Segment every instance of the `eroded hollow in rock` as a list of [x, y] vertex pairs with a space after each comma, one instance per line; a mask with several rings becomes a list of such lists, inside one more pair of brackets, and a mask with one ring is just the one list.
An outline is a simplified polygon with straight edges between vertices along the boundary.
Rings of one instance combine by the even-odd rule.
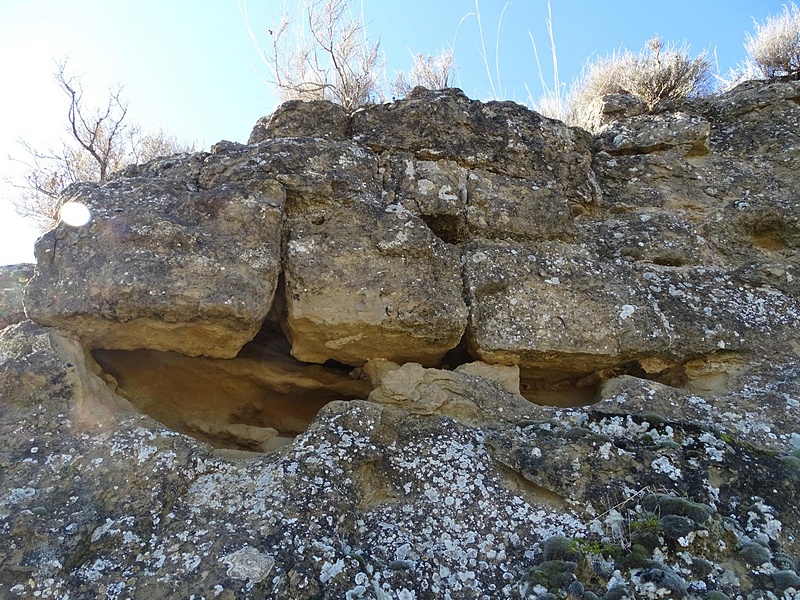
[[279, 329], [267, 323], [252, 342], [248, 343], [236, 357], [228, 360], [186, 356], [176, 353], [151, 350], [95, 350], [92, 354], [118, 393], [129, 400], [140, 410], [172, 429], [204, 441], [216, 447], [265, 451], [278, 448], [306, 429], [322, 406], [332, 401], [367, 397], [371, 389], [367, 381], [352, 377], [348, 368], [301, 363], [290, 355], [288, 341]]
[[744, 362], [738, 354], [720, 352], [684, 361], [664, 360], [653, 357], [630, 361], [617, 366], [589, 373], [566, 373], [562, 371], [549, 371], [542, 369], [521, 369], [520, 392], [526, 399], [536, 404], [561, 407], [574, 407], [590, 405], [600, 401], [601, 388], [606, 381], [623, 375], [627, 375], [648, 380], [703, 396], [717, 396], [727, 394], [731, 388], [731, 381], [743, 368]]

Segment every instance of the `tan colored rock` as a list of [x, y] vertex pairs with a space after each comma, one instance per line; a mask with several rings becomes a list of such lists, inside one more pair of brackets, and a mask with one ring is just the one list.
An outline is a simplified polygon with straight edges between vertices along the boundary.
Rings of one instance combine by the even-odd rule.
[[374, 359], [369, 361], [362, 367], [362, 371], [368, 380], [373, 389], [379, 386], [383, 378], [387, 373], [401, 368], [400, 364], [384, 359]]
[[503, 389], [512, 394], [520, 395], [520, 374], [518, 365], [500, 365], [488, 364], [480, 361], [477, 361], [461, 365], [454, 370], [476, 376], [495, 381], [500, 384]]
[[465, 275], [469, 287], [470, 323], [466, 334], [472, 354], [487, 362], [519, 365], [524, 376], [556, 381], [637, 362], [639, 369], [668, 361], [674, 365], [719, 351], [764, 352], [767, 347], [784, 348], [800, 324], [800, 305], [795, 297], [772, 287], [750, 285], [717, 268], [690, 268], [603, 261], [589, 255], [585, 248], [556, 243], [528, 244], [472, 242], [465, 255]]
[[256, 181], [249, 184], [222, 184], [210, 190], [199, 190], [189, 181], [181, 179], [146, 180], [128, 179], [105, 185], [81, 184], [70, 189], [67, 196], [88, 206], [93, 220], [82, 228], [61, 223], [36, 243], [37, 270], [25, 293], [25, 306], [30, 319], [70, 332], [91, 348], [150, 349], [229, 358], [254, 337], [270, 307], [280, 269], [280, 232], [286, 194], [276, 181]]
[[426, 368], [416, 363], [407, 363], [399, 368], [383, 371], [379, 386], [370, 393], [369, 400], [384, 405], [397, 406], [412, 414], [431, 415], [443, 415], [468, 424], [497, 421], [512, 421], [529, 418], [538, 413], [536, 408], [516, 392], [509, 391], [514, 385], [509, 373], [513, 369], [493, 369], [488, 365], [477, 366], [450, 371]]
[[300, 360], [320, 363], [330, 359], [358, 367], [370, 359], [383, 358], [400, 363], [414, 361], [428, 366], [437, 364], [448, 350], [458, 345], [466, 325], [466, 309], [462, 295], [460, 256], [458, 249], [437, 238], [423, 221], [399, 205], [385, 206], [358, 202], [344, 208], [335, 203], [313, 205], [313, 210], [293, 210], [290, 216], [285, 268], [287, 313], [286, 322], [293, 355]]
[[289, 346], [280, 333], [263, 330], [254, 341], [246, 346], [237, 358], [225, 360], [202, 357], [191, 358], [178, 353], [143, 350], [132, 351], [96, 350], [94, 356], [119, 393], [126, 398], [139, 410], [174, 430], [192, 435], [217, 446], [257, 449], [274, 448], [306, 429], [322, 406], [334, 400], [366, 398], [372, 388], [366, 380], [352, 378], [345, 370], [300, 363], [289, 356]]
[[214, 440], [231, 446], [250, 449], [257, 452], [266, 452], [276, 450], [286, 445], [292, 441], [293, 437], [281, 436], [278, 431], [270, 427], [261, 427], [238, 423], [230, 424], [224, 424], [211, 421], [194, 420], [186, 422], [186, 429], [196, 436]]
[[470, 348], [475, 356], [486, 362], [520, 366], [523, 372], [534, 371], [540, 378], [557, 380], [568, 374], [579, 375], [621, 364], [640, 355], [649, 355], [668, 351], [670, 334], [668, 325], [650, 302], [647, 289], [630, 268], [621, 265], [598, 263], [586, 250], [572, 245], [554, 242], [538, 244], [473, 242], [468, 246], [465, 256], [465, 275], [469, 293], [470, 323], [467, 333]]

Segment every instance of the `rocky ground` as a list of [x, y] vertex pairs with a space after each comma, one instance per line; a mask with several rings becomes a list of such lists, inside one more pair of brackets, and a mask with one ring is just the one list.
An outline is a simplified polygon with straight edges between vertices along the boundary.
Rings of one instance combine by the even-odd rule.
[[800, 84], [749, 82], [727, 93], [654, 115], [612, 96], [596, 104], [597, 136], [547, 119], [516, 104], [471, 101], [457, 90], [413, 92], [407, 99], [346, 114], [333, 104], [289, 102], [257, 124], [247, 146], [223, 141], [207, 153], [171, 157], [128, 168], [105, 185], [78, 184], [65, 193], [92, 210], [92, 223], [79, 229], [60, 224], [37, 242], [37, 265], [5, 268], [0, 327], [0, 434], [6, 442], [0, 450], [0, 598], [398, 598], [795, 598], [800, 596], [800, 364], [800, 253]]

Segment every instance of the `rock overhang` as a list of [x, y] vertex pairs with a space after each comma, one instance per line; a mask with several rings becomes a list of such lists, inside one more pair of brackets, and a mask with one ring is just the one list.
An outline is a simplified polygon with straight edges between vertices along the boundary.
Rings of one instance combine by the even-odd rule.
[[[299, 361], [359, 366], [376, 358], [438, 366], [447, 353], [465, 347], [471, 358], [516, 365], [532, 385], [602, 378], [621, 372], [668, 378], [685, 363], [720, 352], [747, 352], [757, 348], [760, 331], [782, 336], [798, 324], [793, 286], [760, 285], [757, 276], [740, 279], [720, 257], [738, 251], [744, 235], [755, 247], [750, 252], [763, 263], [768, 237], [793, 246], [790, 203], [780, 204], [789, 232], [783, 235], [778, 219], [716, 206], [704, 187], [713, 167], [696, 162], [699, 147], [718, 151], [711, 159], [726, 167], [734, 158], [719, 150], [713, 119], [690, 111], [651, 116], [635, 112], [607, 124], [593, 145], [587, 134], [508, 103], [481, 104], [453, 91], [418, 92], [397, 103], [365, 108], [348, 117], [331, 105], [288, 104], [255, 128], [250, 145], [220, 143], [211, 152], [133, 168], [103, 188], [80, 186], [72, 192], [95, 204], [96, 220], [79, 232], [62, 225], [40, 241], [41, 268], [27, 291], [30, 317], [76, 334], [90, 347], [111, 349], [150, 349], [230, 359], [258, 332], [277, 292], [281, 296], [280, 325]], [[666, 169], [682, 182], [681, 194], [696, 188], [695, 205], [674, 206], [675, 188], [665, 189], [655, 174]], [[628, 181], [615, 176], [616, 161], [638, 160]], [[83, 264], [84, 272], [69, 275], [70, 264]], [[85, 268], [88, 257], [97, 262], [96, 274]], [[448, 137], [441, 127], [451, 122], [458, 125]], [[737, 232], [728, 243], [718, 237], [726, 231]], [[783, 271], [786, 285], [791, 278], [792, 262]], [[77, 290], [78, 281], [86, 282], [87, 294]]]

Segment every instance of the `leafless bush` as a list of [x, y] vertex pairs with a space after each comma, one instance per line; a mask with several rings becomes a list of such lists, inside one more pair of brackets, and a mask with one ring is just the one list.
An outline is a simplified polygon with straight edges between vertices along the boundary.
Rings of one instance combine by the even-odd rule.
[[579, 123], [584, 119], [587, 108], [595, 99], [607, 94], [629, 94], [645, 102], [652, 111], [689, 98], [703, 95], [709, 92], [711, 80], [711, 66], [703, 53], [691, 59], [687, 44], [679, 46], [670, 43], [665, 46], [660, 38], [655, 37], [647, 42], [647, 48], [635, 54], [627, 50], [621, 50], [604, 58], [600, 58], [586, 68], [582, 77], [573, 88], [572, 105], [574, 119]]
[[745, 46], [750, 59], [758, 68], [764, 77], [769, 78], [784, 76], [800, 78], [800, 10], [797, 5], [792, 2], [788, 5], [784, 5], [782, 13], [776, 16], [768, 16], [766, 20], [760, 23], [754, 21], [755, 35], [747, 34]]
[[91, 109], [85, 103], [80, 79], [66, 74], [66, 61], [58, 64], [55, 81], [70, 100], [67, 118], [68, 141], [62, 141], [59, 149], [40, 150], [22, 139], [19, 144], [27, 157], [12, 159], [25, 165], [19, 180], [9, 182], [20, 191], [19, 196], [12, 199], [15, 210], [22, 216], [31, 219], [42, 231], [51, 228], [57, 220], [59, 194], [70, 184], [81, 181], [105, 181], [109, 175], [127, 165], [136, 162], [144, 162], [153, 158], [193, 150], [193, 145], [180, 143], [160, 130], [150, 133], [143, 133], [140, 127], [126, 122], [127, 104], [121, 99], [121, 89], [109, 92], [107, 103], [100, 109]]
[[421, 54], [412, 55], [413, 65], [407, 74], [401, 71], [397, 73], [390, 86], [391, 93], [395, 97], [405, 97], [415, 86], [420, 86], [434, 90], [447, 88], [451, 86], [455, 69], [454, 58], [452, 50], [442, 50], [438, 54], [425, 56]]
[[[379, 42], [372, 42], [367, 37], [363, 18], [354, 18], [347, 0], [310, 0], [300, 4], [294, 14], [282, 9], [279, 21], [268, 30], [271, 42], [270, 49], [260, 52], [281, 100], [299, 99], [304, 100], [326, 99], [339, 104], [351, 112], [366, 104], [383, 98], [380, 82], [382, 66]], [[251, 37], [260, 51], [256, 36], [250, 26], [245, 4], [240, 2], [240, 9]]]

